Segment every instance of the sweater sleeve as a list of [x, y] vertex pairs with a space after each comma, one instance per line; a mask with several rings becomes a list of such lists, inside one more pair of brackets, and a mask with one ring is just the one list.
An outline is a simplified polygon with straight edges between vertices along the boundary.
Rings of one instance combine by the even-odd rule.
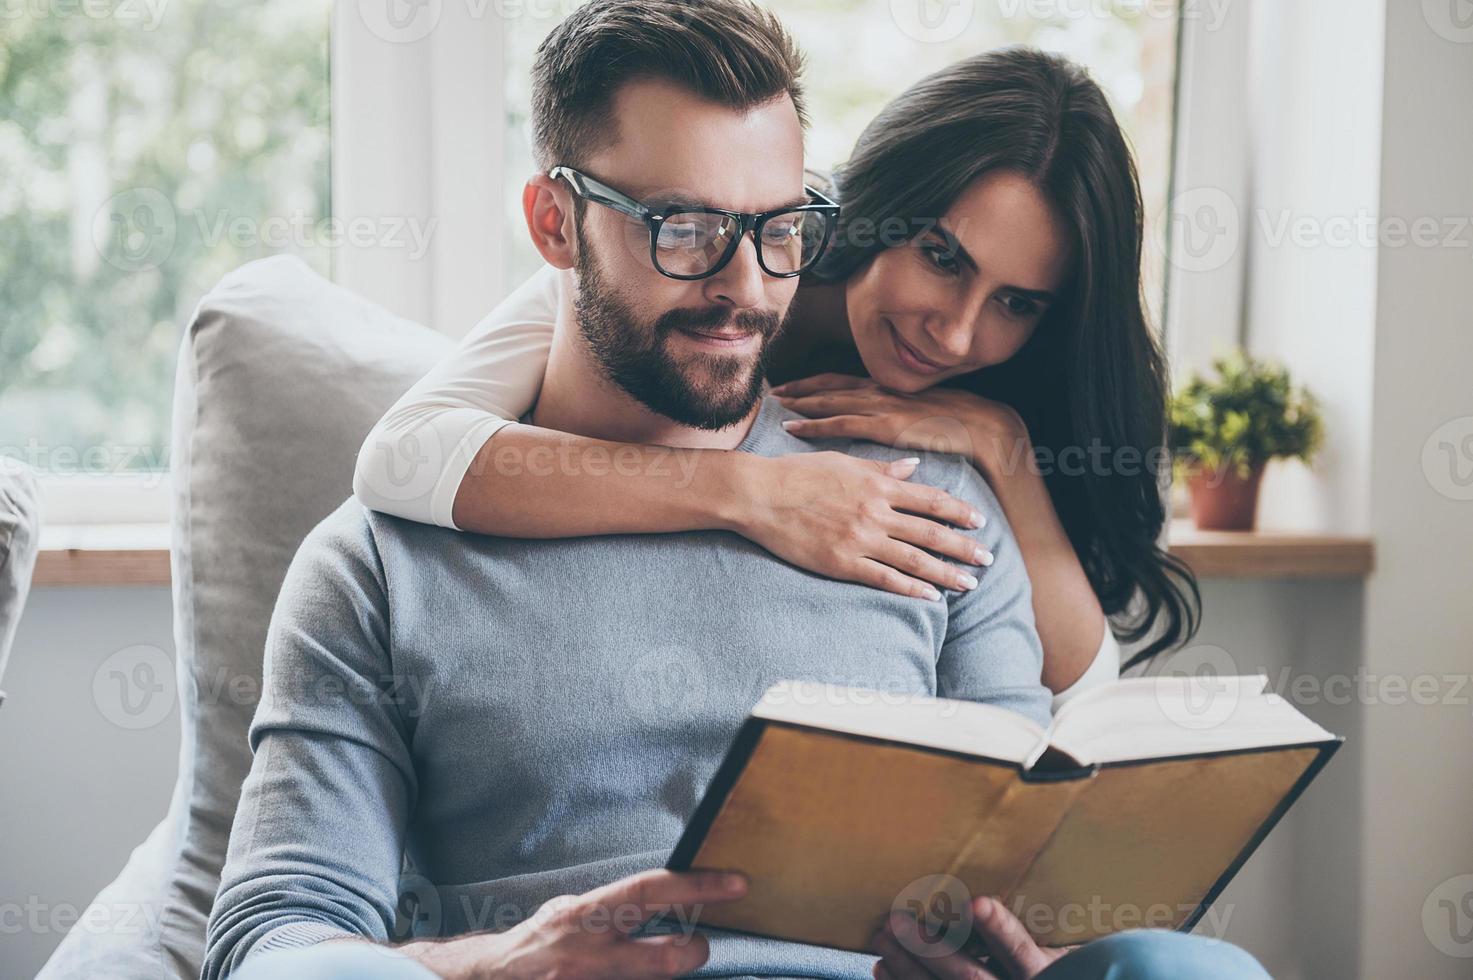
[[396, 676], [390, 656], [387, 586], [363, 509], [350, 499], [307, 537], [287, 572], [267, 631], [262, 694], [248, 737], [254, 758], [242, 790], [206, 935], [202, 980], [221, 980], [256, 953], [350, 937], [382, 942], [390, 939], [398, 893], [404, 840], [418, 789], [411, 748], [414, 722], [422, 708], [414, 687]]
[[[934, 482], [987, 516], [983, 528], [969, 532], [994, 555], [993, 564], [981, 570], [977, 589], [944, 592], [949, 609], [947, 631], [937, 661], [937, 694], [942, 697], [987, 703], [1023, 714], [1044, 727], [1049, 723], [1049, 691], [1041, 682], [1043, 651], [1034, 620], [1031, 587], [1018, 545], [999, 502], [980, 474], [965, 462], [953, 459], [949, 466], [951, 478]], [[932, 482], [927, 475], [917, 472], [919, 482]], [[936, 465], [928, 459], [922, 466]]]
[[490, 312], [454, 350], [400, 398], [367, 435], [357, 457], [352, 490], [360, 503], [373, 510], [414, 521], [460, 530], [453, 522], [452, 510], [460, 484], [481, 446], [501, 428], [521, 417], [535, 404], [544, 376], [562, 289], [561, 273], [546, 265]]

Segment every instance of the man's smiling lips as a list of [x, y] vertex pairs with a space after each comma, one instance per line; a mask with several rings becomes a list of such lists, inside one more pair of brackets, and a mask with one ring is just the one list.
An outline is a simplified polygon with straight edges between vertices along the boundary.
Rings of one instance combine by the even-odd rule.
[[691, 328], [679, 328], [677, 332], [698, 343], [723, 349], [739, 349], [750, 345], [759, 337], [760, 331], [703, 330]]
[[915, 372], [927, 375], [938, 374], [949, 369], [948, 365], [940, 364], [926, 358], [904, 340], [900, 333], [888, 319], [883, 321], [891, 333], [898, 358], [906, 367]]

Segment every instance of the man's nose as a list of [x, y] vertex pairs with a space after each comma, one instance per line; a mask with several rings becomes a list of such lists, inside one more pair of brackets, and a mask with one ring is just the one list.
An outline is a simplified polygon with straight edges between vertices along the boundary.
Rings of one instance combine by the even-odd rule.
[[706, 280], [706, 297], [710, 302], [727, 304], [739, 308], [751, 308], [761, 305], [765, 295], [765, 274], [758, 263], [757, 247], [751, 235], [744, 235], [731, 259], [721, 271]]

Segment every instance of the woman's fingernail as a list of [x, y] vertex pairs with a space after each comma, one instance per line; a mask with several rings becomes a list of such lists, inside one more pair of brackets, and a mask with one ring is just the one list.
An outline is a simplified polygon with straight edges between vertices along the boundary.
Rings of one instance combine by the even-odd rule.
[[941, 596], [940, 592], [931, 586], [926, 586], [923, 590], [922, 594], [924, 598], [933, 601], [939, 600]]
[[737, 873], [728, 873], [721, 876], [720, 886], [723, 891], [734, 893], [738, 893], [744, 891], [746, 887], [746, 880], [744, 875]]
[[990, 566], [994, 561], [994, 556], [991, 552], [979, 549], [977, 563], [983, 566]]
[[891, 465], [892, 472], [908, 474], [912, 473], [918, 466], [920, 462], [919, 458], [912, 457], [894, 461]]
[[976, 588], [979, 583], [977, 579], [968, 573], [963, 572], [959, 574], [958, 579], [961, 588], [965, 590], [971, 590]]
[[986, 518], [979, 512], [974, 511], [970, 516], [970, 528], [977, 529], [985, 526]]
[[791, 430], [801, 424], [802, 420], [792, 419], [782, 421], [782, 427], [786, 430]]

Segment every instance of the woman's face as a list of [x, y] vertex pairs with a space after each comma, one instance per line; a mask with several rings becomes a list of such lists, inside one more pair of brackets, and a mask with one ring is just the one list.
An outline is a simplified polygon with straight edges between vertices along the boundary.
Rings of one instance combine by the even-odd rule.
[[1007, 361], [1024, 345], [1064, 286], [1070, 263], [1071, 239], [1067, 228], [1032, 182], [1012, 171], [994, 171], [974, 181], [936, 225], [903, 245], [883, 250], [846, 283], [847, 314], [857, 349], [871, 377], [885, 387], [908, 392], [924, 390], [943, 380]]

